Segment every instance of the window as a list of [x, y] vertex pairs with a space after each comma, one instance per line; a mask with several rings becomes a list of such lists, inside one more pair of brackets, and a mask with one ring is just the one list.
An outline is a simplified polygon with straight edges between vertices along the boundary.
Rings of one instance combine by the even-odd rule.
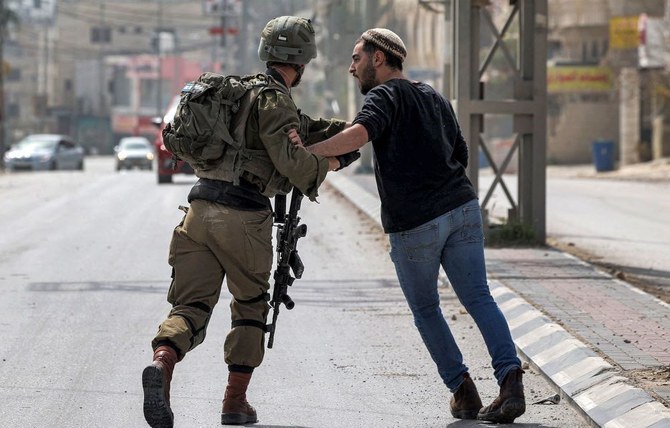
[[74, 143], [70, 141], [66, 140], [60, 140], [58, 144], [58, 149], [61, 150], [70, 150], [74, 148]]
[[21, 68], [11, 67], [9, 71], [9, 73], [6, 77], [7, 82], [16, 82], [21, 80]]
[[131, 103], [131, 82], [127, 75], [127, 66], [115, 66], [112, 72], [112, 79], [110, 83], [110, 91], [112, 98], [112, 105], [115, 106], [130, 107]]
[[159, 87], [158, 83], [159, 81], [155, 79], [141, 79], [140, 84], [140, 107], [156, 107], [158, 100], [158, 93]]
[[111, 42], [112, 35], [111, 31], [111, 27], [92, 27], [91, 29], [90, 42], [96, 44], [94, 43], [106, 44]]
[[17, 103], [9, 103], [7, 106], [6, 114], [7, 118], [16, 118], [20, 117], [20, 105]]

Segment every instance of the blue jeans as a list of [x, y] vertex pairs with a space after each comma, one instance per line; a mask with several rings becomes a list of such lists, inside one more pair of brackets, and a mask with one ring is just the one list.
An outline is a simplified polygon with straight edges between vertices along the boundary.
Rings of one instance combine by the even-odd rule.
[[495, 376], [499, 385], [510, 369], [521, 367], [506, 320], [490, 293], [487, 281], [484, 253], [482, 220], [478, 200], [474, 199], [451, 211], [411, 230], [390, 234], [391, 255], [401, 287], [414, 317], [415, 324], [432, 358], [436, 364], [440, 376], [452, 393], [463, 383], [463, 375], [468, 371], [460, 351], [441, 311], [437, 284], [440, 265], [443, 267], [458, 299], [475, 321], [483, 337], [492, 361]]

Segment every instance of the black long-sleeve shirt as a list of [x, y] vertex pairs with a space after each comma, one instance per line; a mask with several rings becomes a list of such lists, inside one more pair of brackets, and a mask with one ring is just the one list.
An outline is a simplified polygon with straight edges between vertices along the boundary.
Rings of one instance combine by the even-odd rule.
[[404, 79], [393, 79], [371, 89], [366, 96], [364, 104], [353, 123], [359, 123], [365, 127], [374, 149], [376, 181], [381, 201], [381, 218], [385, 233], [394, 233], [411, 229], [427, 222], [477, 197], [474, 189], [465, 172], [468, 160], [468, 150], [451, 104], [429, 85]]

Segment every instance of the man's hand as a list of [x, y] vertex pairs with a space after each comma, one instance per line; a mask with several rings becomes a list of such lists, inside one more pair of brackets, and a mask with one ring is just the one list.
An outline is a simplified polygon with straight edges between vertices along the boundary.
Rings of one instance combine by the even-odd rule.
[[299, 146], [304, 147], [304, 145], [296, 129], [293, 128], [289, 130], [288, 135], [289, 138], [292, 143]]
[[327, 157], [326, 159], [328, 160], [329, 164], [328, 170], [331, 171], [335, 171], [339, 168], [340, 164], [338, 160], [334, 157]]
[[334, 171], [338, 171], [348, 166], [355, 161], [361, 157], [359, 150], [356, 150], [351, 152], [336, 156], [336, 158], [339, 162], [340, 166]]

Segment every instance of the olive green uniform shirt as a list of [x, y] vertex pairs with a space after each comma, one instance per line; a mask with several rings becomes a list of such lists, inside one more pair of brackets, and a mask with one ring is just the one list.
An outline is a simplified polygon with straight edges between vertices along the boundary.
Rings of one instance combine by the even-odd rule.
[[[330, 119], [313, 120], [306, 115], [301, 114], [289, 94], [276, 90], [268, 89], [261, 93], [247, 121], [245, 134], [246, 148], [253, 150], [265, 149], [275, 169], [270, 180], [272, 182], [281, 182], [283, 177], [285, 182], [280, 186], [272, 185], [245, 171], [241, 177], [258, 186], [261, 192], [270, 198], [278, 193], [287, 194], [293, 185], [313, 201], [318, 196], [317, 189], [324, 180], [328, 170], [329, 164], [326, 158], [310, 153], [302, 147], [293, 144], [287, 135], [292, 128], [298, 130], [304, 143], [308, 145], [324, 140], [344, 129], [345, 121]], [[280, 189], [272, 189], [276, 186]]]

